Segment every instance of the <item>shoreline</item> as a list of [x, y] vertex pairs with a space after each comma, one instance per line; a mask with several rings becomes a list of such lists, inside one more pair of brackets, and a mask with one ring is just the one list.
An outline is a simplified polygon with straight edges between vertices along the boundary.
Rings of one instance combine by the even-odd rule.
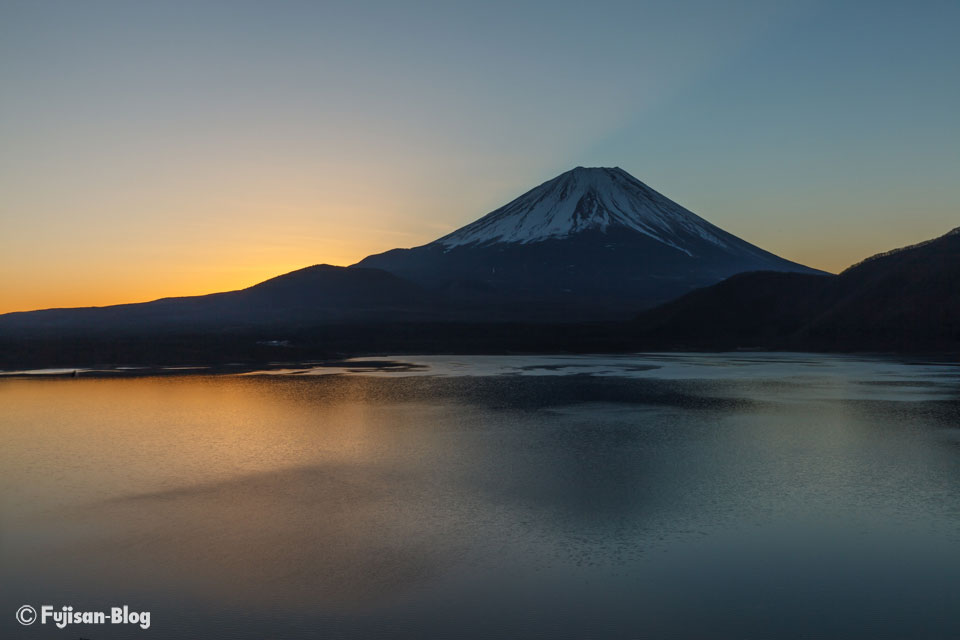
[[[784, 351], [735, 350], [731, 351], [642, 351], [611, 353], [596, 352], [592, 353], [535, 352], [527, 353], [410, 353], [374, 354], [332, 358], [260, 362], [202, 363], [159, 365], [93, 365], [78, 367], [37, 367], [0, 370], [0, 380], [29, 379], [92, 379], [205, 376], [233, 376], [308, 377], [332, 375], [375, 375], [390, 374], [413, 375], [452, 375], [448, 365], [458, 359], [508, 362], [517, 373], [528, 375], [535, 371], [541, 375], [570, 374], [569, 369], [581, 367], [629, 368], [634, 371], [659, 369], [657, 362], [723, 357], [738, 361], [748, 369], [753, 365], [777, 363], [782, 365], [797, 364], [811, 358], [841, 361], [885, 361], [902, 365], [960, 367], [960, 354], [867, 352], [851, 353]], [[624, 359], [649, 361], [624, 365]], [[544, 360], [564, 360], [568, 362], [544, 362]], [[588, 371], [584, 371], [583, 375], [594, 375]]]

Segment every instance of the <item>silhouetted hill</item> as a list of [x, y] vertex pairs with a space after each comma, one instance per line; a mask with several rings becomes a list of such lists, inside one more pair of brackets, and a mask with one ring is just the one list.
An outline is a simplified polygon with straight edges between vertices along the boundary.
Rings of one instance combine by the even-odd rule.
[[960, 228], [933, 240], [874, 256], [833, 277], [765, 272], [740, 274], [714, 286], [701, 289], [641, 315], [635, 324], [644, 339], [671, 347], [723, 349], [745, 347], [784, 349], [846, 351], [871, 350], [894, 351], [960, 349]]
[[288, 327], [349, 321], [368, 322], [423, 319], [425, 310], [434, 313], [439, 306], [438, 296], [393, 274], [377, 269], [351, 269], [326, 265], [316, 265], [279, 276], [242, 290], [201, 296], [166, 298], [144, 303], [98, 307], [43, 310], [0, 315], [0, 334], [7, 336], [21, 334], [63, 334], [109, 332], [139, 333], [168, 330], [184, 331], [219, 330], [273, 325]]

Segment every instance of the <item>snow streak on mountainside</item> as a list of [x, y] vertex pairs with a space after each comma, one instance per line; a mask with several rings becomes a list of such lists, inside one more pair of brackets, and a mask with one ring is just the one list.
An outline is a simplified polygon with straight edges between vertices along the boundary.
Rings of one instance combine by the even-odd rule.
[[498, 242], [523, 244], [567, 237], [586, 230], [606, 231], [617, 227], [637, 231], [690, 256], [690, 251], [684, 246], [692, 235], [724, 249], [732, 249], [729, 235], [646, 185], [620, 168], [590, 168], [578, 167], [546, 182], [480, 219], [440, 239], [435, 242], [449, 248], [467, 245], [480, 246]]

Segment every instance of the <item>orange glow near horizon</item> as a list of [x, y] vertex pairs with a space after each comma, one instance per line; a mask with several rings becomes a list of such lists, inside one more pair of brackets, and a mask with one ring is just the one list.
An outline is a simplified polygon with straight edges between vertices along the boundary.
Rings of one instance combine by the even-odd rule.
[[[350, 265], [368, 255], [400, 246], [411, 246], [446, 232], [447, 227], [411, 216], [412, 199], [399, 180], [386, 180], [376, 193], [348, 171], [333, 172], [317, 166], [318, 178], [308, 178], [293, 170], [285, 176], [272, 175], [261, 166], [253, 176], [249, 167], [233, 166], [233, 176], [212, 176], [208, 184], [186, 183], [178, 176], [160, 198], [154, 180], [138, 180], [136, 175], [115, 190], [85, 186], [75, 192], [45, 193], [37, 189], [21, 205], [40, 212], [29, 219], [6, 216], [9, 233], [0, 235], [0, 313], [64, 307], [100, 306], [151, 301], [159, 298], [198, 295], [245, 288], [290, 271], [317, 264]], [[222, 156], [217, 164], [222, 172], [230, 160]]]
[[[328, 205], [319, 207], [320, 193], [299, 193], [294, 184], [278, 184], [267, 190], [265, 179], [228, 185], [238, 195], [214, 202], [197, 189], [195, 203], [151, 202], [149, 193], [129, 192], [127, 206], [142, 212], [139, 216], [103, 218], [103, 193], [90, 194], [93, 204], [72, 206], [73, 217], [51, 216], [45, 234], [23, 225], [24, 238], [16, 242], [14, 236], [0, 237], [0, 313], [67, 307], [101, 306], [152, 301], [159, 298], [199, 295], [245, 288], [279, 275], [315, 264], [351, 265], [369, 255], [395, 248], [421, 245], [479, 217], [537, 184], [537, 178], [518, 177], [513, 184], [494, 179], [454, 182], [439, 189], [407, 176], [397, 176], [374, 191], [353, 175], [327, 173], [322, 191]], [[763, 214], [774, 206], [758, 197], [752, 210], [738, 202], [718, 204], [692, 190], [676, 200], [724, 229], [784, 258], [835, 273], [873, 254], [940, 235], [950, 229], [937, 218], [949, 219], [948, 211], [939, 212], [923, 227], [899, 216], [897, 202], [873, 214], [885, 222], [865, 229], [853, 220], [842, 226], [834, 223], [834, 234], [823, 235], [824, 216], [805, 213], [805, 203], [791, 200], [775, 218]], [[794, 220], [794, 231], [788, 235], [776, 220]], [[671, 197], [676, 190], [673, 185], [650, 182]]]
[[[414, 246], [428, 242], [441, 233], [432, 236], [399, 238], [387, 233], [376, 234], [370, 233], [363, 243], [320, 239], [303, 246], [271, 245], [268, 238], [261, 245], [252, 240], [249, 245], [202, 245], [165, 252], [160, 248], [105, 247], [89, 256], [80, 251], [68, 257], [69, 267], [65, 268], [64, 258], [47, 262], [40, 260], [31, 267], [28, 275], [8, 268], [0, 271], [0, 313], [64, 307], [102, 306], [152, 301], [159, 298], [200, 295], [242, 289], [279, 275], [316, 264], [351, 265], [368, 255], [400, 246]], [[883, 245], [875, 238], [865, 240], [855, 247], [838, 239], [831, 244], [811, 238], [809, 242], [795, 245], [793, 252], [778, 252], [784, 257], [811, 266], [836, 273], [865, 257], [893, 247]], [[764, 243], [756, 237], [749, 239], [777, 253], [775, 242]], [[131, 253], [149, 257], [131, 261]]]
[[[0, 313], [67, 307], [103, 306], [151, 301], [159, 298], [201, 295], [245, 288], [282, 274], [316, 264], [351, 265], [369, 253], [360, 247], [333, 241], [321, 241], [312, 246], [292, 247], [273, 247], [260, 245], [219, 247], [211, 245], [171, 251], [167, 261], [163, 249], [153, 249], [147, 259], [130, 260], [131, 247], [104, 248], [89, 255], [77, 255], [34, 264], [27, 274], [8, 268], [0, 270]], [[145, 246], [138, 250], [148, 254]]]
[[[289, 263], [273, 263], [256, 266], [243, 266], [236, 268], [198, 268], [192, 273], [164, 274], [142, 272], [142, 268], [125, 274], [90, 272], [82, 275], [76, 274], [65, 283], [59, 278], [50, 278], [49, 286], [39, 289], [36, 282], [20, 283], [8, 278], [0, 288], [0, 297], [3, 301], [0, 313], [56, 308], [102, 306], [153, 301], [160, 298], [192, 296], [243, 289], [278, 275], [312, 265], [318, 262]], [[346, 265], [347, 259], [337, 262], [327, 260], [328, 264]]]

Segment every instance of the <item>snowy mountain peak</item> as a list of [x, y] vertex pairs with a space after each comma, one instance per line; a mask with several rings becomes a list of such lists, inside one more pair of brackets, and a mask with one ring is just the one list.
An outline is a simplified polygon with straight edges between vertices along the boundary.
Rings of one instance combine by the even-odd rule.
[[810, 273], [814, 270], [778, 257], [707, 222], [634, 178], [622, 169], [576, 167], [540, 185], [480, 219], [431, 243], [411, 248], [395, 249], [364, 258], [358, 265], [388, 271], [468, 305], [490, 305], [500, 319], [517, 314], [564, 322], [582, 312], [584, 318], [604, 317], [605, 308], [621, 319], [641, 308], [651, 306], [745, 271], [781, 271]]
[[723, 247], [729, 247], [729, 235], [646, 185], [620, 168], [576, 167], [536, 187], [504, 206], [436, 241], [447, 248], [467, 245], [480, 246], [495, 243], [517, 243], [524, 244], [568, 237], [589, 230], [605, 232], [616, 229], [641, 233], [689, 255], [690, 251], [683, 246], [691, 237]]

